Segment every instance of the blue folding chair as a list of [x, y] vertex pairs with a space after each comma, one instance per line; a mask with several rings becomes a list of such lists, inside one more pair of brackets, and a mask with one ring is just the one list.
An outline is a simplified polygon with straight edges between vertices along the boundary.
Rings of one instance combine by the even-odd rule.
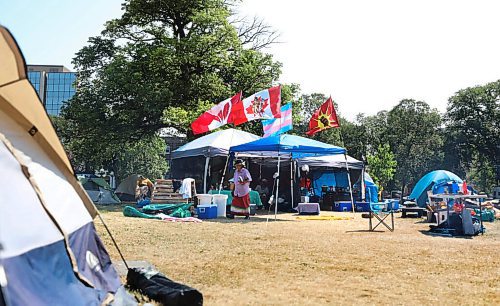
[[[394, 217], [393, 210], [391, 209], [387, 211], [385, 211], [386, 205], [389, 203], [385, 202], [380, 202], [382, 203], [370, 203], [369, 222], [369, 229], [370, 231], [374, 231], [380, 224], [382, 224], [388, 229], [392, 232], [394, 231]], [[385, 221], [388, 216], [392, 217], [391, 218], [391, 223], [390, 225]], [[377, 219], [378, 223], [374, 226], [373, 225], [372, 218], [373, 218]]]

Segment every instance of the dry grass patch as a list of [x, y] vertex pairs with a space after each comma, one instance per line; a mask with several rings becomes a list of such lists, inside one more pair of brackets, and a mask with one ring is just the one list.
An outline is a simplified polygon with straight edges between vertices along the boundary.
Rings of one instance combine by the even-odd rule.
[[[198, 289], [204, 294], [205, 305], [314, 305], [337, 304], [468, 304], [491, 305], [500, 303], [500, 222], [484, 223], [488, 230], [485, 235], [470, 239], [437, 237], [425, 235], [428, 225], [417, 219], [402, 219], [397, 216], [395, 232], [367, 232], [368, 221], [357, 214], [354, 219], [332, 221], [298, 220], [293, 214], [280, 214], [277, 221], [270, 220], [267, 224], [265, 216], [257, 216], [248, 221], [219, 219], [200, 223], [176, 223], [123, 217], [120, 208], [102, 213], [127, 260], [148, 260], [170, 278]], [[119, 257], [102, 225], [97, 221], [97, 227], [114, 261], [118, 261]], [[344, 216], [352, 216], [344, 213], [323, 213]]]

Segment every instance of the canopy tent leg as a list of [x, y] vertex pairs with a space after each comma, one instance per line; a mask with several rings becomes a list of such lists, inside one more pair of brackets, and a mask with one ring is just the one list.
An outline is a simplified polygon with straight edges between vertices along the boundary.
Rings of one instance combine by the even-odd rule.
[[294, 162], [291, 156], [290, 158], [290, 176], [291, 200], [291, 207], [293, 210], [294, 206], [294, 183], [293, 176], [294, 166]]
[[348, 178], [349, 189], [351, 202], [352, 208], [352, 212], [355, 213], [355, 207], [353, 198], [352, 187], [350, 175], [350, 172], [348, 164], [347, 155], [348, 154], [344, 153], [346, 167]]
[[227, 157], [221, 180], [218, 190], [219, 190], [219, 194], [220, 194], [223, 187], [223, 184], [225, 177], [228, 166], [229, 159], [230, 157], [230, 152]]
[[205, 195], [207, 192], [207, 183], [208, 169], [209, 165], [210, 157], [206, 157], [205, 163], [204, 174], [203, 184], [203, 188]]
[[275, 201], [275, 220], [277, 220], [277, 211], [279, 195], [279, 190], [280, 172], [280, 161], [281, 163], [279, 152], [278, 155], [278, 168], [277, 172], [278, 174], [277, 178], [276, 195], [274, 199]]
[[[361, 187], [361, 199], [362, 201], [366, 201], [365, 178], [365, 166], [363, 165], [361, 176], [360, 189]], [[370, 198], [371, 200], [371, 197]]]

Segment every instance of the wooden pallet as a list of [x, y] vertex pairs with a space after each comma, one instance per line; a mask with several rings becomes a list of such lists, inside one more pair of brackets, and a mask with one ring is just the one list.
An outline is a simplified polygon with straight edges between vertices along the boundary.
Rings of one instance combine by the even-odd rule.
[[173, 182], [172, 180], [156, 179], [152, 195], [151, 202], [153, 204], [174, 204], [190, 202], [192, 199], [184, 199], [178, 192], [174, 192]]

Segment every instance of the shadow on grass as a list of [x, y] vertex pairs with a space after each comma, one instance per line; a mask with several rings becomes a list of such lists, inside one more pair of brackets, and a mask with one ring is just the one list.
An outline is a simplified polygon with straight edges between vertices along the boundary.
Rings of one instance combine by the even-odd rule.
[[123, 203], [115, 205], [96, 205], [96, 206], [100, 213], [117, 212], [122, 212], [125, 206], [130, 206], [135, 207], [136, 202], [133, 203]]
[[[259, 215], [258, 217], [252, 216], [250, 216], [250, 219], [246, 220], [241, 216], [237, 216], [233, 219], [231, 219], [224, 217], [220, 217], [216, 219], [203, 219], [203, 222], [218, 223], [256, 223], [267, 222], [267, 219], [265, 215]], [[274, 215], [270, 215], [269, 218], [269, 222], [296, 222], [296, 220], [284, 219], [280, 219], [278, 214], [278, 216], [276, 220], [274, 219]]]
[[367, 230], [350, 230], [352, 231], [347, 231], [344, 233], [371, 233], [369, 232], [377, 233], [390, 232], [389, 230], [383, 231], [385, 230], [371, 230], [373, 231]]
[[427, 236], [436, 237], [453, 238], [466, 239], [468, 240], [473, 238], [473, 236], [455, 236], [450, 234], [442, 233], [432, 232], [428, 230], [419, 230], [420, 233]]

